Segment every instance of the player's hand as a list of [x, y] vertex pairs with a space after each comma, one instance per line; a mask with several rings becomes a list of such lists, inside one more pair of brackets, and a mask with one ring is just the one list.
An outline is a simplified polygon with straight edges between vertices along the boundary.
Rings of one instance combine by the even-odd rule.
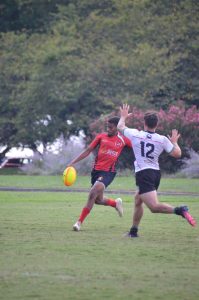
[[75, 166], [71, 163], [69, 164], [68, 165], [67, 163], [66, 168], [70, 167], [74, 167]]
[[174, 129], [172, 129], [171, 137], [169, 134], [168, 136], [169, 140], [174, 144], [177, 143], [180, 136], [180, 133], [179, 135], [178, 130]]
[[123, 104], [121, 108], [120, 106], [120, 111], [121, 117], [125, 119], [133, 115], [131, 114], [133, 113], [129, 113], [129, 105], [127, 104]]

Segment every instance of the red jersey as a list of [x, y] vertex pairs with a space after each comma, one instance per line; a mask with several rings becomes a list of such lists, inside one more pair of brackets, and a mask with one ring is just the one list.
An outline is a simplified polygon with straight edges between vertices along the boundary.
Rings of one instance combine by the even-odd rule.
[[94, 149], [99, 145], [99, 148], [98, 153], [95, 159], [94, 167], [92, 167], [96, 170], [107, 171], [115, 172], [115, 167], [118, 159], [121, 152], [125, 146], [132, 147], [129, 139], [118, 133], [118, 134], [114, 136], [110, 136], [109, 137], [107, 133], [101, 133], [96, 136], [89, 146], [89, 148]]

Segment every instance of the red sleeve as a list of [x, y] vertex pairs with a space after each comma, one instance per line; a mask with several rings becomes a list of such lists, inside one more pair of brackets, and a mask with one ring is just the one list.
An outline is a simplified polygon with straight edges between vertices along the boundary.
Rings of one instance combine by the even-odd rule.
[[101, 138], [101, 134], [98, 134], [90, 144], [89, 143], [89, 148], [93, 149], [97, 147], [96, 146], [100, 143]]

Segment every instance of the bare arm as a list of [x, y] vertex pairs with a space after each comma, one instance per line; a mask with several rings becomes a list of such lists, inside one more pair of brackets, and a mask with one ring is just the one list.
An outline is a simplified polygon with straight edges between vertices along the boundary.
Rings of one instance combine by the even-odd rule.
[[176, 158], [180, 158], [182, 153], [181, 154], [181, 150], [178, 144], [178, 140], [180, 136], [180, 133], [179, 135], [178, 130], [174, 129], [173, 128], [171, 136], [168, 135], [168, 137], [171, 142], [174, 146], [174, 147], [170, 154], [171, 156]]
[[122, 107], [120, 107], [120, 114], [121, 114], [119, 122], [117, 126], [118, 131], [122, 133], [123, 135], [124, 133], [124, 129], [128, 127], [125, 124], [126, 119], [133, 114], [131, 113], [129, 113], [129, 105], [125, 104], [124, 103]]
[[82, 160], [88, 156], [92, 151], [92, 150], [94, 150], [89, 147], [81, 153], [80, 154], [80, 155], [73, 159], [68, 165], [69, 166], [73, 165], [78, 162]]

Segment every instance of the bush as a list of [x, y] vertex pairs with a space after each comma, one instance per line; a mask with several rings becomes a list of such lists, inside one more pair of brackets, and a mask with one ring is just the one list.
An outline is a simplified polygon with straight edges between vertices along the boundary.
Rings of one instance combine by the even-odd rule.
[[184, 165], [185, 165], [183, 169], [179, 172], [179, 176], [180, 175], [184, 177], [193, 178], [199, 178], [199, 154], [193, 150], [189, 150], [189, 158], [185, 159], [184, 160]]

